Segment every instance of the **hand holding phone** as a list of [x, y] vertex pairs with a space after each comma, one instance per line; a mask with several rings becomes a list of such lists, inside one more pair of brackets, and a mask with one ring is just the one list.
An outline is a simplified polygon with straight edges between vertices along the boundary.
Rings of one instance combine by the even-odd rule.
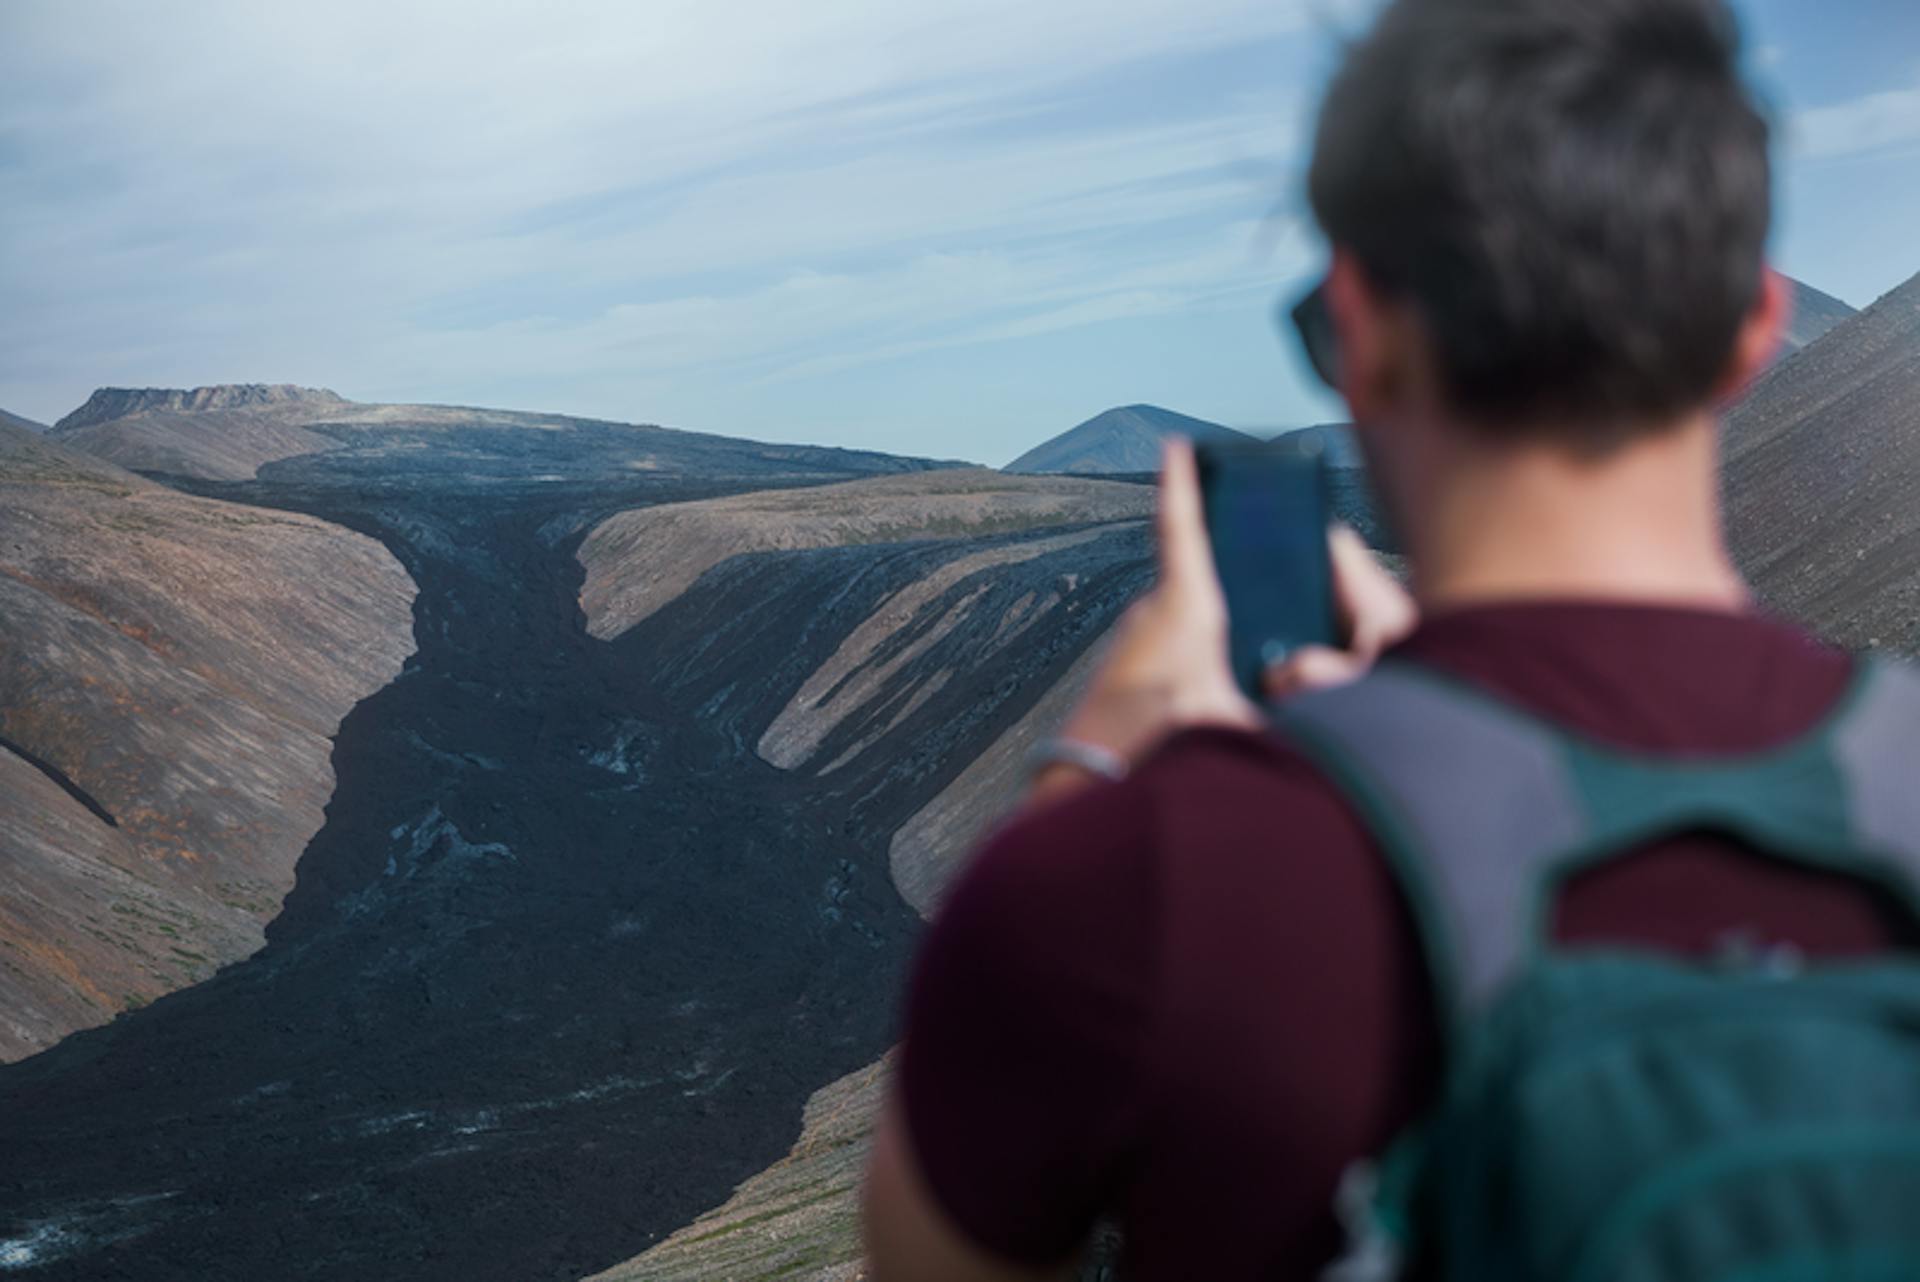
[[1316, 442], [1275, 441], [1197, 447], [1196, 458], [1207, 531], [1227, 608], [1230, 662], [1236, 685], [1255, 702], [1264, 702], [1263, 673], [1303, 645], [1334, 647], [1339, 644], [1329, 550], [1326, 464]]

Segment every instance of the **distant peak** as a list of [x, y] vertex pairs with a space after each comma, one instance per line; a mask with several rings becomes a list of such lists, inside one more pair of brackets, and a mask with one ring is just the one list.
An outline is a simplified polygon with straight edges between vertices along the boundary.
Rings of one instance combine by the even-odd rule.
[[1156, 422], [1175, 423], [1199, 423], [1206, 427], [1219, 426], [1161, 406], [1148, 403], [1135, 403], [1109, 410], [1087, 421], [1092, 424], [1116, 416], [1128, 416]]
[[1186, 436], [1198, 442], [1244, 441], [1245, 433], [1157, 406], [1142, 403], [1112, 408], [1031, 449], [1003, 469], [1015, 473], [1066, 473], [1083, 474], [1151, 472], [1159, 466], [1160, 440], [1171, 433]]
[[1782, 355], [1789, 354], [1811, 344], [1836, 326], [1858, 314], [1857, 310], [1840, 299], [1788, 276], [1787, 281], [1791, 288], [1792, 302], [1790, 319], [1781, 347]]
[[104, 387], [96, 390], [84, 405], [60, 419], [54, 426], [56, 431], [83, 427], [150, 410], [194, 411], [223, 410], [303, 403], [322, 405], [338, 405], [348, 403], [334, 391], [286, 384], [247, 383], [210, 385], [189, 389]]

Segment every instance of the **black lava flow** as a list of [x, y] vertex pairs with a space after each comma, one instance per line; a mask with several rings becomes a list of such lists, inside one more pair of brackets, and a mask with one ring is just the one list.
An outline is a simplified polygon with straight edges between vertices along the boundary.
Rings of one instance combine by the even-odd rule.
[[1099, 537], [1070, 564], [1045, 556], [992, 580], [980, 629], [1051, 573], [1096, 582], [1023, 642], [1021, 667], [955, 680], [917, 709], [905, 703], [923, 665], [963, 666], [984, 635], [964, 625], [893, 674], [868, 716], [829, 735], [818, 761], [829, 760], [906, 709], [879, 748], [828, 774], [779, 771], [754, 755], [756, 737], [802, 681], [883, 597], [941, 561], [982, 546], [922, 544], [737, 558], [613, 644], [586, 635], [574, 551], [586, 524], [622, 507], [767, 486], [768, 479], [508, 482], [494, 475], [428, 483], [370, 448], [265, 468], [261, 482], [194, 486], [205, 493], [310, 512], [381, 538], [418, 582], [414, 655], [399, 678], [351, 710], [335, 741], [336, 790], [263, 951], [203, 982], [0, 1071], [0, 1239], [28, 1244], [21, 1275], [55, 1280], [573, 1279], [639, 1253], [787, 1150], [809, 1092], [876, 1057], [893, 1039], [899, 982], [919, 924], [887, 880], [886, 836], [1037, 697], [1142, 584], [1148, 571], [1137, 531]]

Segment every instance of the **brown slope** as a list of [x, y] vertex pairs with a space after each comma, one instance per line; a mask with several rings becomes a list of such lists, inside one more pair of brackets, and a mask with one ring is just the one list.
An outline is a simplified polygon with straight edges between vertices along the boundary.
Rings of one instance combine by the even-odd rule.
[[1724, 486], [1734, 552], [1745, 572], [1770, 605], [1809, 622], [1842, 645], [1920, 649], [1920, 277], [1916, 277], [1765, 374], [1726, 422]]
[[411, 647], [411, 580], [378, 543], [317, 520], [184, 496], [38, 436], [0, 427], [0, 782], [0, 1060], [12, 1060], [181, 985], [257, 948], [332, 788], [329, 736], [353, 703], [392, 678]]
[[895, 832], [889, 846], [890, 868], [896, 888], [921, 917], [930, 919], [943, 901], [946, 891], [976, 843], [1010, 811], [1025, 787], [1031, 752], [1044, 738], [1055, 733], [1085, 688], [1105, 648], [1104, 640], [1083, 652], [1070, 669], [1037, 700], [1025, 715], [974, 760], [946, 787]]
[[674, 599], [706, 571], [728, 558], [748, 552], [881, 543], [917, 538], [974, 537], [1060, 524], [1139, 517], [1150, 509], [1151, 493], [1140, 486], [1110, 481], [1014, 476], [975, 467], [896, 475], [807, 489], [762, 491], [726, 498], [637, 509], [607, 519], [589, 533], [578, 554], [587, 574], [581, 595], [590, 633], [603, 639], [615, 638]]
[[143, 471], [214, 480], [252, 479], [263, 464], [334, 448], [336, 443], [306, 428], [311, 412], [298, 409], [242, 409], [197, 411], [150, 410], [96, 424], [52, 433], [53, 437], [80, 450]]

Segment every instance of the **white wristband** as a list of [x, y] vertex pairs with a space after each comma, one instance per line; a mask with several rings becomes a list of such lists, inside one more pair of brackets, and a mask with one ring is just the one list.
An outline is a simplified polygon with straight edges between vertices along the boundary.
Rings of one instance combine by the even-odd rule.
[[1119, 781], [1128, 775], [1128, 762], [1119, 753], [1100, 745], [1069, 737], [1052, 737], [1038, 742], [1029, 756], [1030, 767], [1035, 774], [1047, 765], [1060, 764], [1070, 765], [1107, 780]]

